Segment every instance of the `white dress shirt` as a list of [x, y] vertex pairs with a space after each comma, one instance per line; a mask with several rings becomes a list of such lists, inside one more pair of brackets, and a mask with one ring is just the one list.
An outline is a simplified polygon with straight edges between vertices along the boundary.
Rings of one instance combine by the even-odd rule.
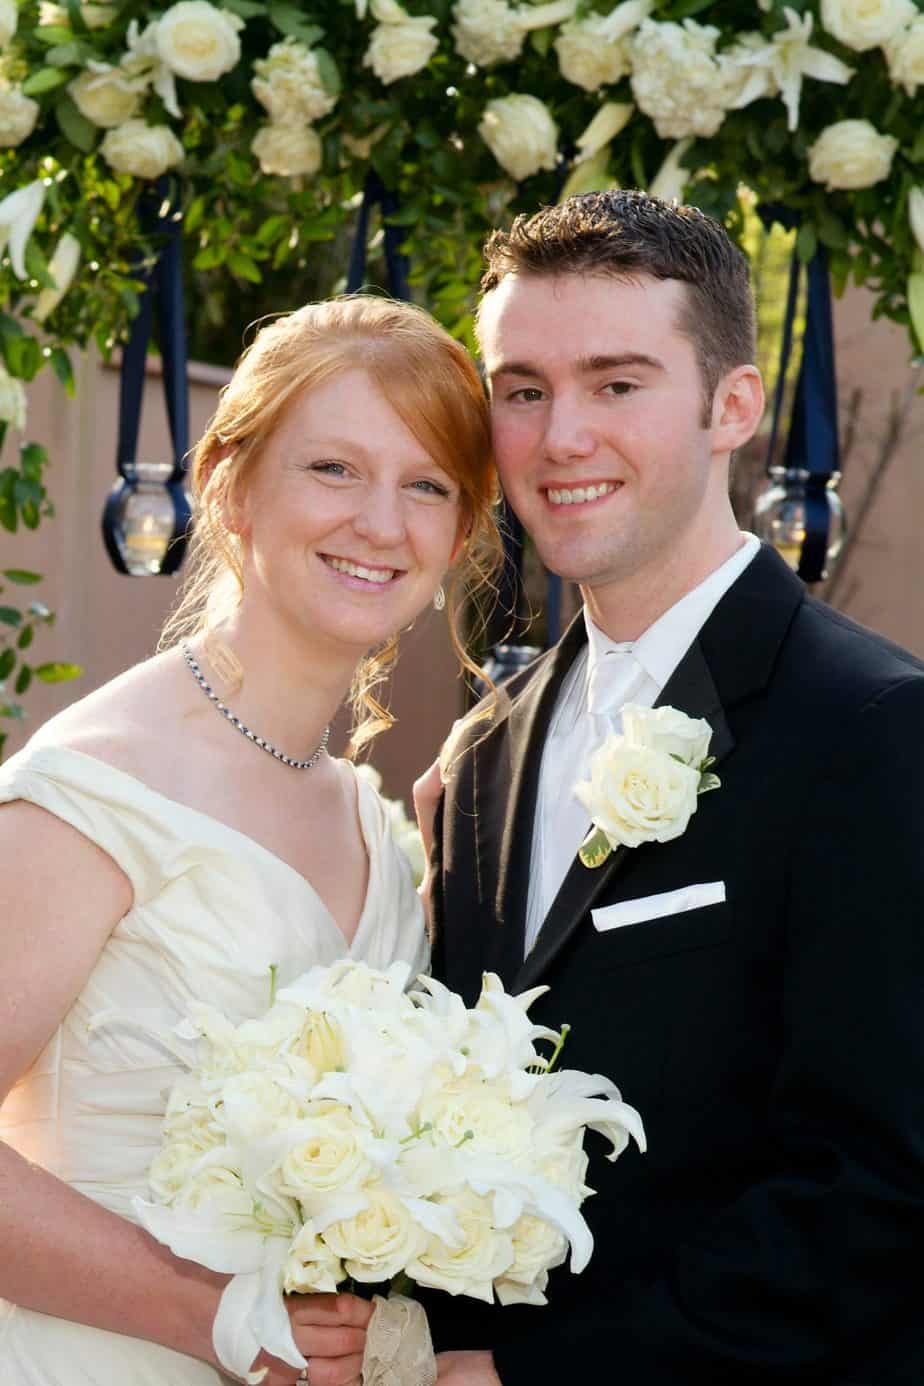
[[754, 558], [760, 547], [758, 538], [746, 533], [739, 548], [729, 559], [670, 608], [632, 644], [612, 642], [583, 612], [589, 639], [563, 681], [549, 725], [543, 752], [532, 842], [525, 947], [528, 954], [589, 827], [587, 813], [573, 794], [574, 784], [588, 777], [590, 756], [609, 734], [621, 731], [621, 708], [627, 703], [652, 707], [718, 602]]

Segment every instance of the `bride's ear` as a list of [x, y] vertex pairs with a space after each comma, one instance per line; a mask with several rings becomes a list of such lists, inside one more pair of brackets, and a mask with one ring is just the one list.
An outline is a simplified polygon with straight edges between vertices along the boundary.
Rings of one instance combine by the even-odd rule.
[[240, 536], [246, 531], [246, 507], [243, 502], [243, 497], [238, 496], [233, 485], [235, 452], [233, 443], [219, 445], [215, 452], [214, 458], [210, 458], [202, 492], [204, 502], [215, 510], [227, 532]]

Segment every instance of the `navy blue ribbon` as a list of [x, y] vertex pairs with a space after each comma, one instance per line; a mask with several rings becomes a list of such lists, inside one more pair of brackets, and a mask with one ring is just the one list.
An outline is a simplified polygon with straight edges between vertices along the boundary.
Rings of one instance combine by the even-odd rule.
[[372, 209], [379, 204], [384, 228], [384, 249], [389, 291], [394, 298], [410, 301], [407, 260], [400, 248], [404, 236], [401, 228], [388, 223], [388, 218], [397, 213], [399, 206], [396, 194], [386, 188], [378, 173], [371, 167], [367, 174], [350, 256], [346, 287], [348, 293], [358, 292], [365, 284], [369, 223]]
[[174, 507], [174, 533], [159, 571], [165, 576], [174, 573], [183, 562], [191, 513], [185, 487], [186, 460], [189, 444], [189, 409], [187, 359], [182, 276], [182, 224], [164, 178], [139, 202], [139, 219], [145, 232], [159, 241], [162, 247], [154, 266], [138, 272], [145, 285], [121, 362], [116, 468], [123, 482], [111, 491], [103, 514], [103, 537], [109, 557], [118, 571], [128, 573], [115, 539], [117, 516], [124, 490], [136, 483], [137, 448], [147, 355], [156, 306], [164, 390], [172, 445], [173, 468], [165, 486]]
[[[830, 527], [831, 510], [827, 489], [832, 476], [840, 470], [840, 457], [832, 305], [827, 255], [820, 245], [807, 266], [807, 297], [802, 359], [798, 376], [789, 431], [783, 459], [784, 470], [805, 473], [805, 533], [797, 574], [806, 582], [818, 582], [824, 575]], [[795, 249], [791, 268], [767, 462], [768, 470], [773, 464], [779, 426], [785, 378], [792, 347], [793, 328], [802, 264]], [[760, 210], [766, 225], [776, 221], [789, 230], [798, 225], [798, 215], [785, 208], [770, 206]]]

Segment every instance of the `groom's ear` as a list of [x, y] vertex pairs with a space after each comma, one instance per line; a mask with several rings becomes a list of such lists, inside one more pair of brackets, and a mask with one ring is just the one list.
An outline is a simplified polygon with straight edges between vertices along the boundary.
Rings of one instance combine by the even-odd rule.
[[711, 426], [713, 453], [730, 454], [748, 442], [756, 431], [764, 411], [765, 402], [761, 374], [755, 366], [749, 364], [736, 367], [722, 378], [713, 396]]

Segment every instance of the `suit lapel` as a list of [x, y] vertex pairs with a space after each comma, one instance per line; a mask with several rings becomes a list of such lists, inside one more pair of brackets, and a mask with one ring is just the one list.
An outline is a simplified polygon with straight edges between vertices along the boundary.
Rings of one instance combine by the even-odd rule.
[[[710, 751], [718, 765], [734, 748], [734, 738], [728, 724], [720, 688], [727, 688], [726, 706], [765, 684], [789, 623], [805, 592], [772, 549], [761, 551], [715, 609], [662, 691], [655, 706], [672, 706], [694, 718], [704, 718], [713, 729]], [[518, 992], [536, 984], [583, 921], [603, 891], [644, 854], [669, 850], [669, 844], [651, 843], [635, 849], [619, 848], [600, 868], [588, 869], [575, 857], [531, 951], [517, 971], [514, 988]]]
[[555, 648], [529, 676], [522, 693], [514, 693], [507, 718], [474, 750], [475, 798], [475, 823], [479, 868], [486, 903], [492, 902], [496, 922], [487, 941], [484, 966], [509, 980], [522, 962], [535, 807], [546, 729], [563, 680], [586, 637], [583, 617], [579, 614]]

